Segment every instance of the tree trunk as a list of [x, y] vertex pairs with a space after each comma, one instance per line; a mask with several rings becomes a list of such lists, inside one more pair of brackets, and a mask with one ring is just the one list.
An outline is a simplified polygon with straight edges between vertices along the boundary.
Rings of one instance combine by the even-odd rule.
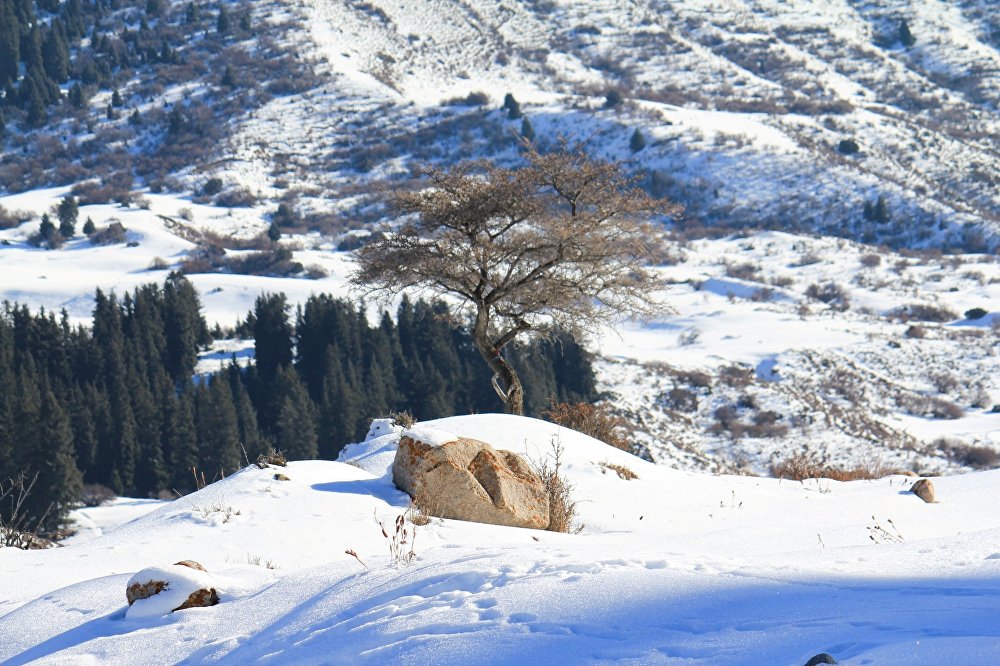
[[506, 413], [516, 415], [523, 415], [523, 388], [520, 380], [515, 370], [501, 355], [502, 350], [495, 347], [488, 334], [488, 314], [481, 310], [477, 314], [473, 335], [473, 341], [481, 356], [495, 373], [494, 379], [498, 382], [498, 393], [503, 401]]

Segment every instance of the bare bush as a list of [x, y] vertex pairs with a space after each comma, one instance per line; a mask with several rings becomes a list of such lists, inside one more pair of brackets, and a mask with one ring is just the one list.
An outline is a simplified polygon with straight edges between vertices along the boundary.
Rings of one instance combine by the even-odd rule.
[[582, 527], [575, 524], [576, 508], [576, 502], [572, 497], [573, 486], [561, 476], [562, 457], [564, 452], [564, 448], [558, 439], [553, 439], [551, 446], [551, 451], [543, 462], [533, 464], [534, 471], [542, 481], [548, 498], [550, 521], [546, 529], [549, 531], [567, 533], [579, 531]]
[[728, 386], [734, 388], [744, 388], [752, 383], [754, 376], [754, 372], [752, 368], [747, 367], [733, 364], [735, 365], [724, 366], [719, 369], [718, 373], [719, 381]]
[[805, 292], [807, 297], [820, 301], [839, 311], [844, 311], [850, 308], [850, 299], [846, 290], [841, 285], [831, 282], [824, 285], [814, 284], [810, 285]]
[[607, 461], [603, 461], [597, 464], [602, 468], [602, 473], [606, 473], [608, 469], [614, 472], [623, 480], [634, 480], [640, 478], [637, 474], [627, 466], [613, 463]]
[[549, 408], [540, 414], [544, 419], [592, 437], [621, 450], [631, 452], [632, 448], [627, 438], [628, 424], [623, 418], [612, 413], [607, 406], [587, 403], [561, 403], [553, 401]]
[[0, 230], [12, 228], [17, 226], [32, 219], [33, 214], [25, 211], [9, 210], [0, 205]]
[[785, 459], [772, 464], [770, 470], [772, 477], [794, 480], [818, 479], [823, 478], [839, 481], [878, 479], [892, 474], [893, 470], [887, 467], [879, 460], [875, 459], [867, 460], [860, 464], [852, 467], [833, 466], [812, 453], [799, 452]]
[[126, 242], [126, 229], [120, 221], [114, 220], [106, 227], [96, 232], [89, 237], [92, 244], [99, 245], [109, 245], [122, 243]]
[[85, 484], [82, 490], [81, 501], [85, 507], [98, 507], [116, 498], [115, 492], [106, 486], [99, 484]]
[[916, 303], [902, 306], [895, 308], [887, 313], [887, 317], [904, 322], [916, 320], [917, 321], [934, 322], [941, 323], [953, 321], [958, 318], [958, 314], [946, 307], [927, 304]]
[[1000, 454], [995, 450], [986, 446], [977, 446], [961, 444], [949, 444], [944, 448], [951, 459], [965, 466], [971, 467], [975, 469], [990, 469], [1000, 466]]

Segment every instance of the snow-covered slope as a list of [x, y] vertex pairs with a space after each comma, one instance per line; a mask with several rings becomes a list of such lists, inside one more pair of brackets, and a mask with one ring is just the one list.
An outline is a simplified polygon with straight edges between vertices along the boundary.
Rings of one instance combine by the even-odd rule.
[[[274, 480], [275, 470], [252, 467], [92, 540], [47, 551], [0, 550], [0, 659], [7, 663], [134, 663], [137, 654], [147, 663], [533, 663], [801, 664], [818, 652], [829, 652], [845, 664], [983, 663], [1000, 657], [996, 617], [1000, 609], [1000, 522], [995, 511], [997, 471], [934, 479], [940, 503], [926, 504], [907, 491], [913, 478], [897, 476], [867, 482], [806, 482], [687, 473], [656, 466], [552, 424], [509, 416], [485, 415], [443, 419], [427, 424], [459, 435], [474, 436], [540, 460], [561, 443], [565, 476], [574, 484], [583, 529], [577, 534], [558, 534], [436, 519], [415, 529], [414, 561], [394, 565], [376, 520], [391, 521], [407, 509], [407, 500], [382, 473], [392, 454], [392, 435], [348, 449], [349, 462], [298, 462], [281, 471], [291, 480]], [[206, 565], [222, 597], [218, 606], [144, 618], [126, 616], [125, 585], [135, 571], [191, 558]], [[626, 482], [600, 463], [624, 464], [640, 477]]]

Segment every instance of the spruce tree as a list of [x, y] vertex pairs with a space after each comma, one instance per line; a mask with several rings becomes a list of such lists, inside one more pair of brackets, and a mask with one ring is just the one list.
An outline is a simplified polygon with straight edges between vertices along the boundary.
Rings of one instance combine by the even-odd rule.
[[316, 419], [313, 406], [304, 387], [293, 367], [285, 366], [280, 369], [277, 381], [277, 388], [280, 398], [275, 433], [275, 447], [283, 451], [289, 459], [316, 459], [318, 452], [318, 444], [315, 425]]
[[43, 66], [45, 72], [48, 77], [57, 83], [64, 83], [69, 79], [69, 52], [64, 30], [60, 21], [57, 19], [46, 33], [41, 46]]
[[210, 381], [208, 387], [198, 387], [197, 424], [200, 470], [210, 479], [220, 478], [240, 468], [241, 454], [239, 440], [239, 431], [236, 412], [232, 399], [232, 394], [227, 381], [220, 377], [213, 377]]
[[92, 235], [95, 231], [96, 227], [91, 217], [88, 216], [86, 220], [82, 229], [83, 233], [88, 236]]
[[288, 308], [285, 294], [263, 294], [256, 299], [254, 310], [255, 322], [254, 330], [256, 366], [264, 382], [274, 379], [279, 368], [289, 365], [292, 361], [292, 329], [288, 316]]
[[226, 11], [225, 6], [221, 6], [217, 17], [216, 26], [217, 32], [221, 34], [227, 34], [230, 28], [230, 22], [228, 14]]
[[18, 64], [21, 56], [20, 49], [19, 21], [15, 13], [12, 0], [0, 0], [0, 86], [5, 86], [17, 80], [18, 76]]
[[198, 440], [194, 414], [193, 400], [194, 388], [190, 387], [168, 402], [166, 406], [164, 442], [164, 454], [169, 462], [168, 467], [170, 475], [171, 488], [183, 493], [194, 489], [194, 481], [193, 468], [197, 467], [199, 462], [198, 449]]
[[64, 238], [72, 238], [75, 234], [75, 227], [79, 214], [79, 210], [78, 203], [75, 197], [71, 195], [67, 195], [60, 202], [57, 207], [57, 216], [60, 222], [59, 231]]
[[914, 45], [917, 41], [910, 30], [908, 23], [906, 19], [902, 19], [899, 24], [898, 33], [899, 41], [903, 46], [908, 48]]

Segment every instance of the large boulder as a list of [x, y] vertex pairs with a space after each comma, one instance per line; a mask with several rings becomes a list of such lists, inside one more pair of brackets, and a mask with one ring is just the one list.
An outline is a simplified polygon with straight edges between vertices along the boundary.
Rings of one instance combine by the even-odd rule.
[[471, 439], [448, 436], [439, 431], [423, 432], [419, 428], [403, 431], [393, 465], [393, 479], [396, 486], [411, 496], [424, 513], [439, 517], [515, 527], [545, 529], [549, 523], [549, 503], [544, 484], [521, 457], [514, 453], [495, 449], [487, 443]]

